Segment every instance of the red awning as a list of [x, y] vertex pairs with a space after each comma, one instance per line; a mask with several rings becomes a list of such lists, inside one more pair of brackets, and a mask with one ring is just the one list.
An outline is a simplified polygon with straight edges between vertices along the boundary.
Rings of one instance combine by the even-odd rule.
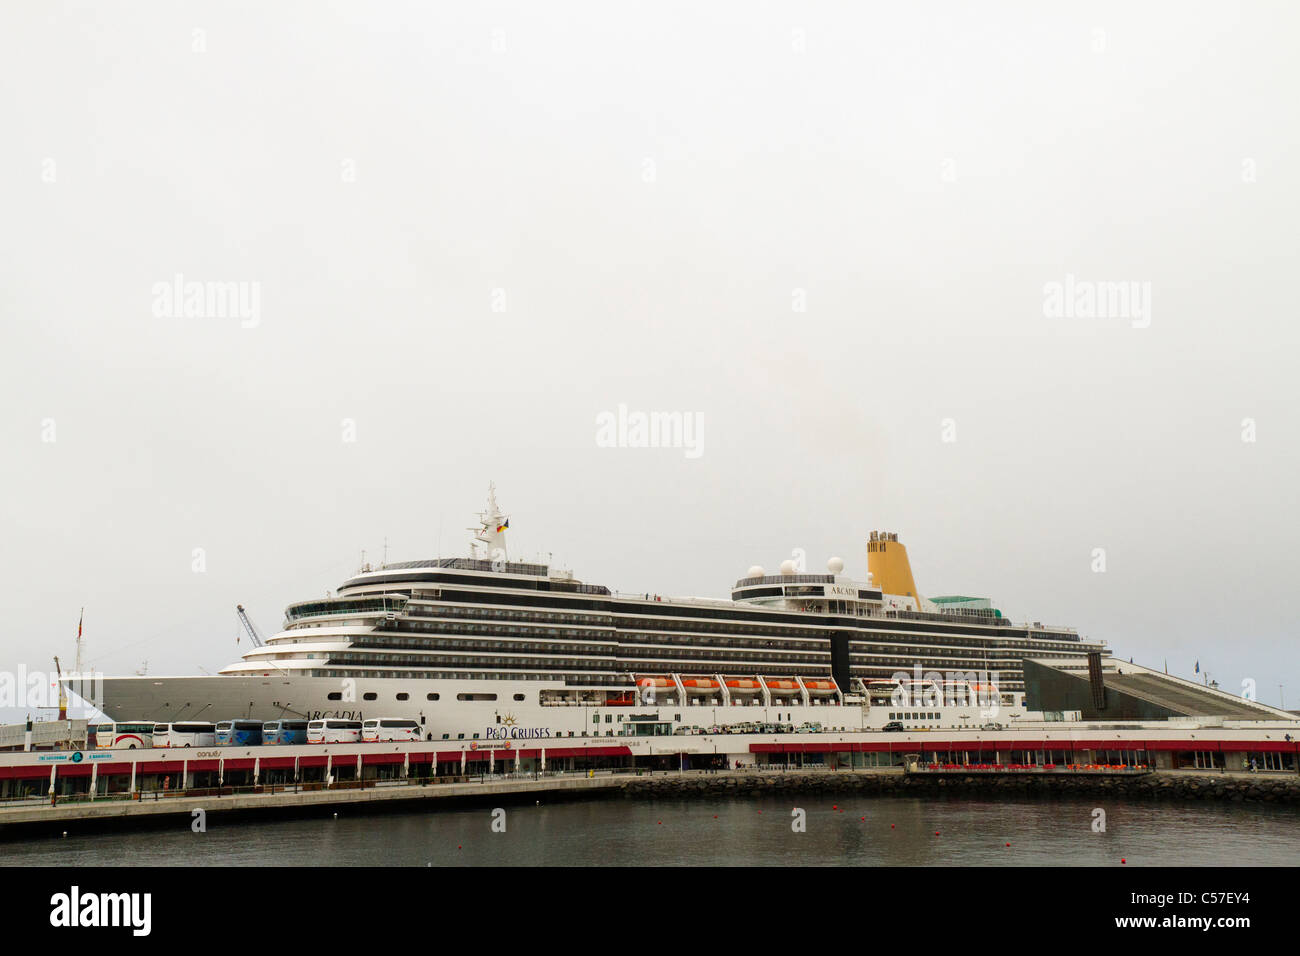
[[[293, 769], [296, 761], [291, 757], [262, 757], [259, 766], [260, 770], [275, 769]], [[216, 769], [216, 761], [195, 761], [190, 763], [189, 767], [191, 771], [198, 769]], [[197, 767], [196, 764], [208, 764], [212, 764], [211, 768], [205, 767]]]
[[368, 754], [363, 757], [363, 766], [391, 764], [404, 762], [404, 755], [400, 753], [385, 753], [381, 754]]
[[98, 776], [124, 775], [129, 775], [131, 771], [131, 764], [124, 762], [114, 762], [104, 761], [102, 762], [96, 762], [90, 765], [98, 768]]
[[235, 759], [228, 759], [224, 761], [224, 771], [241, 770], [251, 770], [254, 766], [254, 758], [237, 758]]
[[180, 772], [182, 764], [181, 760], [173, 761], [140, 761], [137, 765], [137, 774]]
[[631, 749], [626, 746], [603, 746], [596, 747], [546, 748], [546, 753], [548, 760], [554, 758], [612, 756], [631, 756]]
[[31, 779], [48, 778], [50, 774], [51, 764], [35, 765], [4, 767], [0, 767], [0, 779]]

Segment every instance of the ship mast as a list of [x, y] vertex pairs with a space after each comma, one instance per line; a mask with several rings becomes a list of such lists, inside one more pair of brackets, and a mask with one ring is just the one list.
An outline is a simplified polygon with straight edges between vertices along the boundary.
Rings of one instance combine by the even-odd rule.
[[505, 532], [509, 526], [509, 517], [502, 512], [497, 504], [494, 484], [490, 482], [487, 509], [479, 513], [479, 527], [466, 529], [474, 532], [475, 543], [471, 545], [471, 553], [473, 557], [494, 561], [508, 561]]

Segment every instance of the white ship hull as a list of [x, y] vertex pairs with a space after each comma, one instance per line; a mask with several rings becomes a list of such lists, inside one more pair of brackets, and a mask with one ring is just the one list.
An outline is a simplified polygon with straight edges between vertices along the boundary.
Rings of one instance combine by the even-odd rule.
[[[544, 706], [537, 702], [540, 690], [564, 686], [533, 681], [465, 681], [357, 679], [354, 687], [342, 688], [336, 679], [273, 675], [266, 677], [144, 677], [104, 678], [101, 710], [113, 720], [169, 722], [179, 720], [202, 720], [342, 717], [361, 720], [373, 717], [412, 718], [422, 723], [426, 739], [492, 739], [500, 737], [618, 736], [627, 717], [652, 715], [668, 724], [704, 727], [745, 722], [802, 724], [817, 721], [826, 729], [861, 730], [867, 726], [862, 706], [825, 704], [777, 706], [750, 705], [712, 706], [703, 704]], [[458, 700], [461, 695], [495, 699]]]

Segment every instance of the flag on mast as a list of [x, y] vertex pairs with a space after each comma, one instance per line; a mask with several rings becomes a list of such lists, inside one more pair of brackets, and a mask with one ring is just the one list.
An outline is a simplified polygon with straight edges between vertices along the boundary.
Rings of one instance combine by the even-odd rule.
[[80, 612], [76, 644], [75, 665], [77, 674], [80, 675], [83, 669], [82, 654], [82, 634], [84, 618], [84, 605]]

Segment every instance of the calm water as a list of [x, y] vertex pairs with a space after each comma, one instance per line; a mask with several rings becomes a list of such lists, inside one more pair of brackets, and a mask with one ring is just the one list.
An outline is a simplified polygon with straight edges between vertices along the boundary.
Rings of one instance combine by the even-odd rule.
[[664, 800], [588, 800], [505, 807], [506, 833], [492, 833], [490, 808], [363, 816], [344, 810], [336, 821], [329, 810], [316, 819], [223, 825], [215, 819], [205, 835], [187, 829], [47, 838], [0, 844], [0, 865], [233, 865], [386, 866], [507, 865], [855, 865], [859, 866], [990, 865], [1111, 866], [1126, 858], [1128, 865], [1294, 865], [1300, 862], [1300, 811], [1288, 808], [1155, 803], [1106, 806], [1106, 832], [1092, 832], [1094, 800], [984, 802], [970, 799], [926, 800], [898, 797], [807, 797], [796, 801], [806, 812], [806, 833], [792, 832], [791, 801], [777, 797]]

